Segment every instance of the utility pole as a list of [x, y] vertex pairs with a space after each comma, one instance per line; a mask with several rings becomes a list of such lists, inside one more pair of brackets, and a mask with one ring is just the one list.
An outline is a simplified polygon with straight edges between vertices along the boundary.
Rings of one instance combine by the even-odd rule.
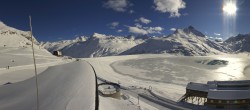
[[39, 97], [38, 86], [38, 82], [37, 71], [36, 62], [34, 48], [34, 42], [32, 30], [32, 23], [31, 16], [29, 16], [30, 24], [30, 35], [32, 43], [32, 49], [33, 57], [35, 72], [36, 84], [36, 88], [37, 102], [37, 110], [39, 110]]

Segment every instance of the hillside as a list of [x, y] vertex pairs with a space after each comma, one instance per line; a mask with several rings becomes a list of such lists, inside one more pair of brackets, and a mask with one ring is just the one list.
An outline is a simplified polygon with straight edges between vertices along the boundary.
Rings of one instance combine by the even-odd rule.
[[[30, 45], [31, 45], [32, 41], [31, 43], [30, 32], [28, 31], [22, 31], [8, 26], [2, 22], [0, 22], [0, 46], [3, 47], [26, 47]], [[34, 42], [37, 44], [38, 43], [36, 39], [33, 37], [34, 38]], [[37, 47], [36, 44], [35, 47]]]

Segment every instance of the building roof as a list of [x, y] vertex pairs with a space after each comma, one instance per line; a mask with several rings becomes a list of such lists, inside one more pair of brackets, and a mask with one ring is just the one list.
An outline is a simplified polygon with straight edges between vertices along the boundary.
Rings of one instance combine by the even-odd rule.
[[209, 88], [210, 87], [206, 84], [196, 83], [191, 82], [187, 85], [186, 89], [199, 91], [206, 92], [208, 92]]
[[190, 90], [200, 91], [205, 92], [209, 93], [208, 94], [207, 98], [214, 99], [228, 100], [243, 99], [250, 99], [250, 80], [245, 80], [241, 81], [208, 81], [207, 84], [195, 83], [191, 82], [188, 84], [186, 88]]
[[250, 99], [250, 90], [218, 90], [210, 89], [208, 93], [208, 94], [207, 98], [212, 99], [217, 99], [226, 100], [230, 100], [245, 99]]
[[212, 85], [210, 84], [215, 84], [220, 87], [221, 85], [221, 87], [226, 86], [230, 86], [231, 87], [236, 86], [234, 87], [241, 86], [250, 86], [250, 80], [243, 80], [239, 81], [208, 81], [208, 83], [206, 84]]

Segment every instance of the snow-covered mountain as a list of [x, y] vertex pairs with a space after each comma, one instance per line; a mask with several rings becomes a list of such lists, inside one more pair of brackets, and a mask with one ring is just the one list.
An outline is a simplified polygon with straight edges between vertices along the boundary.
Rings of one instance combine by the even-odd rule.
[[187, 28], [181, 29], [177, 29], [174, 33], [168, 36], [159, 37], [141, 36], [117, 36], [107, 35], [95, 33], [90, 37], [84, 37], [73, 40], [67, 40], [56, 42], [51, 42], [41, 43], [42, 46], [50, 51], [61, 50], [63, 55], [80, 58], [87, 57], [99, 57], [103, 56], [124, 55], [136, 54], [159, 53], [173, 53], [173, 54], [190, 56], [197, 55], [209, 55], [220, 54], [224, 52], [228, 52], [228, 49], [226, 47], [219, 43], [209, 39], [209, 38], [191, 26]]
[[123, 52], [143, 42], [145, 40], [139, 39], [134, 39], [133, 37], [129, 38], [118, 36], [109, 36], [102, 34], [95, 33], [85, 41], [77, 42], [75, 42], [61, 49], [63, 54], [69, 56], [80, 58], [81, 57], [94, 57], [109, 56], [118, 55]]
[[[23, 31], [10, 27], [6, 25], [2, 22], [0, 20], [0, 46], [5, 47], [3, 46], [8, 47], [26, 47], [32, 43], [31, 41], [30, 32], [28, 31]], [[34, 42], [37, 44], [38, 43], [36, 39], [33, 37], [34, 38]], [[35, 47], [37, 47], [36, 44]]]
[[77, 39], [71, 40], [65, 40], [54, 42], [42, 42], [41, 41], [40, 46], [46, 49], [51, 52], [61, 50], [65, 47], [71, 44], [79, 42], [83, 42], [87, 40], [88, 38], [89, 37], [82, 36], [80, 37], [75, 38]]
[[224, 45], [231, 49], [233, 52], [250, 52], [250, 47], [249, 49], [250, 45], [250, 34], [240, 34], [234, 37], [231, 37], [225, 41], [224, 40]]
[[185, 55], [189, 56], [196, 55], [201, 55], [218, 54], [223, 52], [227, 52], [227, 48], [226, 48], [222, 45], [216, 42], [209, 40], [205, 35], [198, 31], [194, 28], [194, 27], [190, 26], [188, 28], [182, 29], [178, 29], [172, 34], [166, 37], [158, 37], [150, 38], [143, 43], [132, 48], [122, 53], [123, 55], [134, 54], [153, 53], [172, 53], [180, 55]]

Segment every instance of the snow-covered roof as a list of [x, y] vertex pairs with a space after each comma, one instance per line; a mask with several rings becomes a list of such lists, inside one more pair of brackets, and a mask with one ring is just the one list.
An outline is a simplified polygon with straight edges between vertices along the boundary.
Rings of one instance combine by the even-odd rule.
[[207, 98], [212, 99], [217, 99], [226, 100], [230, 100], [245, 99], [249, 99], [250, 97], [250, 90], [222, 90], [210, 89], [208, 93], [208, 94]]
[[219, 87], [239, 87], [246, 86], [250, 86], [250, 80], [243, 80], [239, 81], [209, 81], [208, 84], [211, 84], [209, 85], [214, 84], [215, 84]]
[[208, 86], [207, 84], [195, 83], [191, 82], [187, 85], [186, 89], [195, 90], [197, 91], [208, 92], [209, 87]]

